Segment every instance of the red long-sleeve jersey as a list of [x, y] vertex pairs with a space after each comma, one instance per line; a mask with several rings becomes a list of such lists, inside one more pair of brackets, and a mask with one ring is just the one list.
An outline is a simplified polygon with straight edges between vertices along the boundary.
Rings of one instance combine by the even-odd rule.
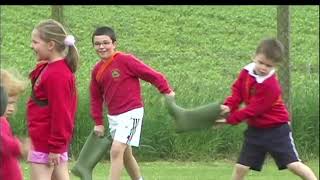
[[19, 159], [21, 155], [21, 150], [20, 148], [21, 144], [19, 140], [13, 134], [9, 123], [6, 118], [4, 116], [0, 117], [0, 179], [3, 180], [22, 180], [22, 171], [19, 163]]
[[[66, 152], [69, 144], [71, 140], [74, 126], [75, 115], [77, 106], [77, 92], [75, 84], [76, 78], [69, 68], [65, 59], [49, 63], [44, 63], [37, 66], [30, 74], [31, 81], [35, 81], [34, 92], [35, 97], [40, 100], [47, 100], [49, 105], [39, 106], [31, 97], [27, 104], [27, 110], [28, 130], [35, 150], [38, 151], [48, 153], [50, 152], [55, 153], [61, 153]], [[40, 74], [40, 77], [36, 77]]]
[[[246, 120], [247, 124], [254, 127], [263, 128], [273, 127], [278, 125], [289, 121], [289, 115], [284, 103], [281, 97], [281, 88], [275, 74], [271, 75], [262, 81], [257, 83], [257, 77], [254, 77], [249, 71], [247, 67], [241, 71], [237, 80], [233, 83], [232, 88], [232, 95], [226, 98], [224, 105], [226, 105], [231, 109], [230, 114], [227, 118], [227, 123], [232, 124], [237, 124], [242, 121]], [[244, 102], [245, 107], [239, 110], [239, 105]], [[254, 66], [248, 65], [252, 68]]]
[[113, 115], [119, 114], [136, 108], [143, 107], [143, 103], [141, 97], [141, 88], [139, 78], [154, 85], [158, 89], [160, 93], [168, 93], [172, 91], [164, 75], [145, 64], [131, 54], [119, 53], [114, 58], [112, 62], [105, 71], [100, 83], [96, 79], [96, 75], [99, 69], [104, 62], [103, 60], [100, 60], [94, 67], [91, 74], [90, 93], [90, 99], [91, 115], [96, 125], [103, 125], [103, 103], [108, 107], [108, 114]]

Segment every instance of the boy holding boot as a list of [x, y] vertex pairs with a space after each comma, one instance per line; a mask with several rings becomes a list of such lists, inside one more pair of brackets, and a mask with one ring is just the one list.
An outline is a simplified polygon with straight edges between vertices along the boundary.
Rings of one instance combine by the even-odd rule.
[[[316, 177], [309, 167], [302, 163], [298, 155], [292, 136], [290, 124], [289, 114], [283, 101], [281, 95], [281, 87], [275, 73], [275, 67], [283, 61], [283, 46], [280, 41], [273, 38], [268, 38], [261, 41], [256, 50], [253, 62], [245, 66], [239, 75], [238, 79], [233, 83], [231, 96], [227, 97], [224, 103], [221, 107], [224, 113], [230, 113], [225, 120], [220, 120], [232, 125], [236, 125], [244, 121], [249, 125], [245, 133], [245, 139], [240, 156], [234, 168], [232, 180], [242, 180], [250, 169], [260, 171], [265, 159], [266, 153], [270, 153], [280, 170], [288, 168], [292, 172], [297, 175], [306, 180], [316, 180]], [[239, 106], [243, 101], [246, 106], [239, 110]]]
[[[109, 131], [113, 140], [110, 151], [111, 164], [110, 175], [110, 180], [119, 180], [123, 169], [125, 167], [132, 180], [142, 180], [141, 173], [137, 162], [133, 155], [131, 146], [139, 146], [140, 137], [144, 110], [141, 94], [140, 79], [148, 82], [155, 86], [161, 94], [174, 97], [174, 93], [164, 75], [145, 64], [135, 56], [121, 52], [116, 51], [117, 42], [115, 33], [111, 27], [98, 27], [92, 35], [92, 42], [97, 54], [102, 59], [93, 67], [90, 86], [91, 106], [91, 115], [95, 123], [94, 130], [94, 134], [90, 135], [79, 156], [78, 163], [84, 159], [96, 159], [92, 164], [77, 163], [71, 172], [81, 175], [85, 171], [77, 170], [84, 166], [90, 167], [90, 171], [100, 159], [108, 146], [107, 140], [100, 142], [103, 144], [94, 143], [100, 141], [96, 136], [104, 137], [104, 130], [103, 105], [107, 105], [108, 113]], [[97, 144], [91, 147], [86, 144]], [[87, 171], [87, 174], [92, 172]]]

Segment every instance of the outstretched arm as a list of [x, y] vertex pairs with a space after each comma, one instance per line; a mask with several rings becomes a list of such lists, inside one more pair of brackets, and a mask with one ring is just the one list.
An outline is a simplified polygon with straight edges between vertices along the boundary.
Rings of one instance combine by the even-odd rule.
[[133, 56], [131, 56], [129, 61], [127, 61], [127, 66], [132, 76], [135, 76], [141, 79], [150, 83], [156, 87], [160, 93], [165, 94], [169, 94], [173, 95], [172, 90], [170, 86], [168, 81], [165, 76], [161, 73], [152, 68]]

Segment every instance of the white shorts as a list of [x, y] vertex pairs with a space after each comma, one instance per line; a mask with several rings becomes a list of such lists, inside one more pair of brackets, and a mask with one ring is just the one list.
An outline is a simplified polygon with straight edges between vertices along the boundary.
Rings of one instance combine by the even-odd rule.
[[142, 123], [143, 119], [144, 109], [143, 107], [135, 109], [134, 109], [118, 115], [109, 115], [108, 113], [109, 130], [111, 135], [113, 139], [122, 143], [138, 147], [140, 139]]

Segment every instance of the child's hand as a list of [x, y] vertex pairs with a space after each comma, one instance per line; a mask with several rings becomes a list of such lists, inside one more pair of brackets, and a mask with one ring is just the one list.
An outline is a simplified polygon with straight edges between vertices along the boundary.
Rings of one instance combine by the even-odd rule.
[[28, 154], [32, 147], [31, 139], [28, 137], [24, 139], [22, 143], [23, 144], [22, 149], [22, 153], [23, 157], [27, 158]]
[[27, 158], [28, 154], [32, 147], [32, 144], [30, 138], [19, 138], [20, 143], [21, 155], [22, 158], [25, 159]]
[[217, 119], [212, 127], [212, 129], [216, 129], [220, 128], [226, 124], [226, 119]]
[[225, 124], [226, 123], [226, 119], [219, 119], [214, 122], [220, 124]]
[[96, 125], [98, 126], [94, 126], [94, 132], [96, 136], [100, 137], [104, 136], [104, 126], [102, 125]]
[[224, 105], [220, 105], [220, 108], [222, 112], [221, 111], [220, 115], [224, 116], [228, 113], [230, 112], [230, 108], [228, 106]]
[[58, 153], [54, 153], [50, 152], [48, 156], [48, 160], [49, 158], [48, 163], [50, 166], [55, 166], [60, 164], [60, 154]]
[[166, 96], [170, 96], [174, 97], [175, 96], [175, 92], [174, 91], [170, 91], [172, 92], [165, 94]]

